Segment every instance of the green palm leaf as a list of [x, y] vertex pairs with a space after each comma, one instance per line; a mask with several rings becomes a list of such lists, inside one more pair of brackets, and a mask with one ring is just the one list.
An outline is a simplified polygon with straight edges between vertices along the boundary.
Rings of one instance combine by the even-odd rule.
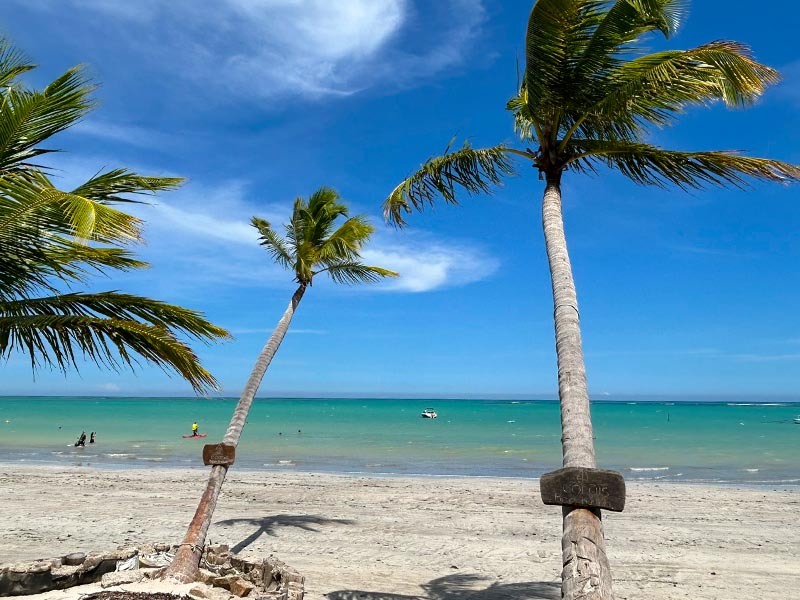
[[421, 210], [427, 205], [432, 206], [435, 199], [440, 195], [446, 203], [457, 204], [456, 193], [457, 188], [463, 188], [468, 194], [488, 193], [493, 185], [500, 185], [503, 176], [515, 174], [508, 153], [517, 153], [504, 144], [488, 148], [474, 149], [466, 142], [459, 151], [446, 153], [442, 156], [430, 159], [423, 164], [418, 171], [402, 182], [394, 189], [384, 203], [383, 209], [384, 217], [392, 223], [402, 226], [405, 222], [403, 215], [411, 212], [412, 208]]
[[112, 292], [97, 294], [61, 293], [75, 283], [85, 283], [90, 275], [146, 267], [122, 246], [140, 241], [140, 219], [114, 208], [114, 204], [136, 202], [135, 196], [176, 188], [183, 180], [175, 178], [144, 177], [121, 168], [98, 174], [69, 193], [55, 188], [44, 170], [31, 163], [31, 159], [54, 150], [40, 147], [49, 137], [73, 125], [95, 105], [90, 95], [96, 87], [86, 80], [81, 66], [69, 70], [41, 91], [26, 88], [17, 78], [33, 67], [4, 40], [0, 38], [0, 84], [5, 88], [0, 94], [0, 358], [17, 351], [28, 353], [34, 369], [46, 366], [64, 369], [77, 368], [80, 358], [114, 369], [135, 364], [137, 356], [184, 377], [198, 392], [217, 387], [216, 381], [200, 364], [196, 355], [182, 338], [208, 341], [228, 337], [228, 333], [205, 320], [199, 313], [151, 299]]
[[6, 357], [18, 349], [30, 355], [32, 368], [55, 367], [65, 371], [69, 368], [78, 369], [78, 358], [87, 359], [101, 366], [117, 369], [123, 365], [133, 367], [136, 361], [133, 355], [137, 355], [165, 370], [171, 369], [187, 380], [197, 392], [218, 387], [213, 377], [202, 367], [190, 347], [177, 337], [178, 332], [199, 340], [228, 337], [227, 332], [209, 323], [197, 312], [147, 298], [114, 292], [91, 294], [64, 294], [50, 297], [0, 302], [0, 357]]
[[398, 273], [382, 268], [363, 265], [360, 261], [360, 252], [375, 230], [362, 215], [347, 218], [349, 213], [347, 207], [339, 201], [339, 194], [331, 188], [323, 187], [313, 193], [307, 202], [301, 196], [295, 200], [291, 218], [286, 227], [286, 238], [277, 235], [267, 221], [253, 216], [251, 223], [260, 233], [260, 242], [279, 265], [294, 272], [295, 280], [304, 287], [312, 284], [314, 276], [326, 272], [335, 282], [348, 284], [373, 283], [385, 277], [396, 277]]
[[685, 152], [664, 150], [647, 144], [619, 141], [573, 140], [569, 147], [575, 154], [568, 164], [580, 168], [580, 161], [590, 160], [600, 162], [617, 169], [637, 183], [664, 187], [670, 183], [682, 188], [701, 188], [711, 185], [744, 187], [750, 179], [787, 183], [800, 180], [800, 167], [780, 161], [743, 156], [733, 152], [714, 151], [702, 152]]

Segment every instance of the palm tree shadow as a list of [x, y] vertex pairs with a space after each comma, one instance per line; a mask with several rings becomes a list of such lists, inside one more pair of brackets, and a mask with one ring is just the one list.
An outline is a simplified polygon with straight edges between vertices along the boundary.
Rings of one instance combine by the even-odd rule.
[[551, 582], [529, 582], [505, 584], [493, 583], [483, 589], [476, 589], [475, 584], [486, 580], [482, 576], [467, 574], [454, 574], [435, 579], [424, 585], [425, 593], [419, 596], [398, 594], [387, 592], [355, 590], [339, 590], [328, 593], [326, 597], [330, 600], [485, 600], [557, 600], [561, 597], [560, 584]]
[[276, 529], [280, 527], [296, 527], [308, 531], [319, 532], [315, 525], [341, 524], [348, 525], [355, 522], [348, 519], [332, 519], [311, 515], [292, 515], [280, 514], [258, 518], [238, 518], [228, 519], [216, 522], [216, 525], [252, 525], [258, 529], [230, 549], [234, 553], [240, 552], [258, 539], [261, 535], [276, 536]]

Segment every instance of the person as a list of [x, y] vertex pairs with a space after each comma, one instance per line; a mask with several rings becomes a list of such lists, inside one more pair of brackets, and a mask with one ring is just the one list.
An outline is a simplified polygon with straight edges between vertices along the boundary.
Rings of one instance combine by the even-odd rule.
[[197, 436], [198, 434], [198, 425], [196, 421], [192, 423], [192, 436]]
[[75, 447], [81, 446], [81, 447], [85, 446], [86, 438], [85, 431], [83, 431], [78, 440], [74, 445], [75, 445]]
[[89, 443], [91, 444], [95, 443], [95, 432], [91, 432], [90, 437], [90, 439]]

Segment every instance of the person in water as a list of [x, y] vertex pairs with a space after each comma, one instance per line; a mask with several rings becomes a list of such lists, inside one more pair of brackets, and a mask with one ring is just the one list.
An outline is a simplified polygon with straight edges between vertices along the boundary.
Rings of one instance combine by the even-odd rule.
[[91, 444], [95, 443], [95, 432], [91, 432], [90, 437], [89, 443]]
[[81, 446], [81, 447], [85, 446], [86, 440], [86, 438], [85, 431], [83, 431], [78, 440], [74, 445], [75, 445], [75, 447]]
[[192, 436], [197, 436], [198, 434], [198, 426], [197, 422], [194, 422], [192, 425]]

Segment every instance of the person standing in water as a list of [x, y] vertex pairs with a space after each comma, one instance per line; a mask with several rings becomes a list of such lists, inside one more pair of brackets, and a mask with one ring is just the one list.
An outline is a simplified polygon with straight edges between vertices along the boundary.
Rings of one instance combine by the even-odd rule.
[[192, 430], [192, 436], [197, 436], [198, 434], [198, 425], [196, 421], [194, 422], [193, 423], [191, 428]]
[[95, 432], [91, 432], [90, 437], [89, 443], [91, 444], [95, 443]]

